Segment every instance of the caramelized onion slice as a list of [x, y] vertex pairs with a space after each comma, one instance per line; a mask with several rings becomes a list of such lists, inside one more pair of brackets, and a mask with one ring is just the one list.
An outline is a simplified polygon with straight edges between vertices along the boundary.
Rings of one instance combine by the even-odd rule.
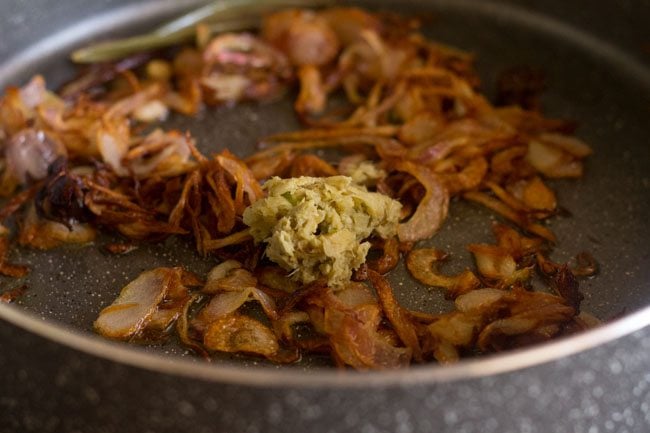
[[514, 229], [506, 225], [498, 223], [493, 224], [493, 231], [497, 241], [497, 245], [508, 252], [514, 259], [518, 261], [523, 257], [540, 251], [543, 246], [543, 240], [539, 238], [532, 238], [524, 236], [519, 233]]
[[[526, 343], [525, 339], [514, 339], [516, 337], [535, 332], [552, 325], [561, 325], [571, 320], [575, 314], [575, 310], [569, 306], [558, 303], [541, 306], [537, 309], [535, 305], [530, 305], [530, 310], [521, 313], [510, 317], [494, 321], [485, 327], [481, 332], [478, 338], [478, 345], [479, 349], [484, 351], [495, 350], [500, 350], [505, 348], [514, 347]], [[549, 338], [558, 332], [560, 328], [555, 327], [551, 328], [551, 335], [547, 334]], [[540, 333], [532, 337], [533, 342], [545, 334]]]
[[399, 139], [407, 145], [412, 146], [422, 143], [433, 138], [443, 130], [445, 126], [441, 118], [429, 112], [422, 112], [410, 119], [402, 125], [399, 131]]
[[[222, 291], [240, 291], [246, 288], [256, 287], [257, 283], [256, 278], [248, 271], [240, 267], [241, 265], [233, 260], [228, 260], [215, 267], [209, 274], [205, 285], [202, 290], [203, 293], [213, 294]], [[222, 277], [217, 276], [229, 266], [235, 262], [238, 266], [227, 270]]]
[[377, 330], [381, 317], [378, 305], [366, 304], [351, 310], [343, 307], [330, 304], [326, 307], [324, 317], [324, 327], [329, 337], [335, 358], [340, 364], [347, 365], [360, 370], [372, 369], [392, 369], [408, 366], [413, 352], [408, 348], [395, 347], [384, 340]]
[[437, 361], [443, 363], [450, 363], [458, 361], [460, 356], [458, 349], [469, 347], [472, 344], [482, 325], [482, 319], [480, 315], [465, 314], [458, 312], [455, 312], [444, 315], [427, 327], [429, 334], [432, 338], [432, 352]]
[[439, 338], [459, 347], [465, 347], [471, 344], [476, 333], [480, 327], [481, 321], [480, 316], [476, 316], [460, 313], [452, 313], [444, 316], [427, 327], [429, 332]]
[[537, 211], [554, 211], [557, 206], [557, 200], [554, 192], [544, 183], [540, 177], [536, 176], [534, 178], [518, 181], [507, 186], [508, 191], [525, 206], [529, 209]]
[[542, 141], [532, 139], [529, 143], [526, 159], [533, 167], [546, 176], [552, 178], [581, 177], [583, 173], [583, 165], [570, 154], [559, 148]]
[[342, 303], [351, 308], [366, 304], [376, 304], [377, 301], [369, 289], [365, 284], [356, 282], [351, 282], [342, 289], [336, 292], [335, 296], [340, 299]]
[[192, 324], [192, 326], [200, 332], [206, 331], [210, 324], [237, 311], [244, 303], [248, 301], [251, 293], [251, 289], [247, 288], [240, 291], [221, 292], [213, 296], [207, 304], [197, 315]]
[[485, 277], [493, 279], [504, 279], [508, 278], [517, 270], [517, 266], [513, 257], [506, 251], [502, 248], [498, 246], [482, 244], [469, 244], [468, 249], [474, 256], [479, 272]]
[[94, 324], [95, 330], [103, 336], [110, 338], [126, 340], [132, 337], [142, 329], [155, 312], [158, 305], [163, 299], [169, 290], [174, 278], [179, 278], [176, 270], [168, 268], [158, 268], [153, 270], [144, 272], [122, 289], [117, 299], [109, 306], [103, 309]]
[[213, 321], [208, 327], [204, 336], [204, 344], [207, 349], [211, 351], [217, 351], [231, 353], [244, 353], [260, 355], [264, 356], [268, 358], [273, 358], [278, 352], [280, 348], [277, 338], [271, 330], [260, 322], [247, 316], [236, 314], [231, 314]]
[[226, 316], [236, 311], [245, 303], [251, 300], [258, 301], [269, 318], [275, 320], [278, 316], [276, 303], [273, 298], [257, 287], [257, 279], [248, 271], [242, 268], [240, 262], [233, 260], [227, 260], [216, 266], [209, 272], [206, 283], [202, 289], [202, 293], [214, 294], [213, 298], [200, 312], [194, 325], [197, 329], [202, 330], [213, 321]]
[[588, 145], [576, 137], [557, 133], [542, 133], [538, 138], [545, 143], [559, 148], [577, 158], [584, 158], [592, 154], [592, 150], [589, 145]]
[[96, 144], [103, 161], [117, 174], [121, 176], [126, 176], [129, 174], [122, 162], [128, 151], [128, 145], [129, 135], [127, 130], [125, 130], [124, 125], [117, 125], [110, 123], [98, 129], [96, 135]]
[[176, 330], [181, 343], [182, 344], [201, 356], [206, 360], [210, 360], [209, 354], [199, 342], [190, 337], [190, 332], [189, 334], [190, 327], [189, 314], [191, 306], [202, 298], [202, 294], [193, 293], [184, 305], [176, 323]]
[[284, 341], [291, 343], [298, 343], [298, 339], [294, 332], [293, 327], [300, 324], [310, 322], [310, 317], [305, 311], [292, 311], [282, 315], [277, 320], [273, 322], [273, 327], [276, 334]]
[[523, 229], [527, 231], [543, 238], [551, 242], [555, 242], [556, 238], [552, 231], [545, 226], [537, 223], [532, 223], [526, 218], [524, 214], [517, 212], [500, 200], [493, 197], [485, 193], [477, 191], [470, 191], [463, 194], [463, 198], [480, 204], [492, 210], [509, 220], [514, 222]]
[[467, 313], [477, 312], [484, 310], [505, 297], [508, 292], [492, 288], [481, 288], [462, 295], [455, 300], [455, 306], [460, 312]]
[[309, 176], [310, 177], [322, 177], [335, 176], [339, 174], [337, 170], [334, 167], [324, 160], [315, 155], [308, 154], [296, 156], [293, 161], [291, 166], [290, 173], [291, 177]]
[[[264, 192], [253, 174], [246, 164], [228, 151], [224, 151], [219, 155], [216, 158], [219, 163], [235, 180], [237, 185], [235, 195], [236, 208], [241, 215], [245, 206], [253, 203], [264, 196]], [[244, 204], [244, 194], [247, 199], [247, 204]]]
[[96, 229], [88, 224], [76, 222], [74, 222], [68, 227], [61, 223], [39, 218], [33, 203], [27, 211], [24, 222], [19, 234], [18, 240], [21, 245], [43, 250], [51, 249], [67, 243], [78, 244], [88, 243], [94, 241], [96, 234]]
[[142, 330], [146, 333], [153, 333], [152, 335], [167, 333], [170, 329], [171, 325], [178, 319], [184, 309], [186, 303], [190, 301], [189, 289], [185, 285], [182, 276], [183, 270], [179, 268], [174, 268], [177, 272], [177, 277], [174, 277], [165, 296], [158, 306], [155, 312], [148, 321], [146, 325]]

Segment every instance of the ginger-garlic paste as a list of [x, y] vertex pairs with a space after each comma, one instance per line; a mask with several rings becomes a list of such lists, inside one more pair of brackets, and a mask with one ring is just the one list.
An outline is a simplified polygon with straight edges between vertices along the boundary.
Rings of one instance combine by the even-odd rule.
[[399, 202], [381, 193], [369, 192], [365, 187], [355, 184], [349, 176], [335, 176], [326, 178], [303, 177], [284, 179], [274, 177], [263, 184], [268, 196], [252, 204], [243, 214], [243, 220], [250, 228], [250, 233], [257, 242], [265, 242], [267, 246], [265, 252], [267, 257], [291, 273], [292, 278], [303, 283], [308, 283], [322, 277], [326, 278], [331, 286], [339, 286], [350, 280], [353, 270], [364, 264], [370, 245], [365, 239], [374, 234], [387, 239], [396, 234], [401, 207]]

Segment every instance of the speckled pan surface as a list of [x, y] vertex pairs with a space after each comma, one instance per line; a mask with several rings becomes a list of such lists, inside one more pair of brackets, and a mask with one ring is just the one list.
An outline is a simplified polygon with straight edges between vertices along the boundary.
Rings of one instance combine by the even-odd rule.
[[[214, 264], [196, 257], [189, 246], [180, 241], [148, 246], [124, 257], [106, 256], [96, 247], [62, 250], [46, 255], [20, 251], [19, 260], [33, 265], [29, 291], [17, 307], [0, 307], [0, 431], [159, 432], [203, 431], [246, 432], [435, 432], [553, 432], [650, 431], [650, 390], [648, 386], [650, 331], [646, 328], [650, 298], [650, 196], [650, 124], [650, 33], [646, 22], [650, 12], [649, 1], [601, 2], [438, 0], [428, 2], [392, 3], [391, 8], [432, 12], [427, 34], [477, 53], [479, 70], [489, 94], [498, 73], [508, 66], [526, 64], [545, 68], [550, 82], [543, 102], [549, 114], [579, 120], [579, 136], [594, 146], [595, 154], [588, 162], [585, 181], [559, 183], [559, 200], [572, 216], [554, 219], [552, 226], [560, 238], [555, 258], [566, 259], [586, 249], [600, 261], [602, 274], [584, 284], [585, 308], [603, 317], [638, 311], [594, 333], [520, 353], [465, 363], [447, 370], [432, 366], [398, 373], [363, 375], [314, 370], [313, 362], [283, 370], [225, 359], [217, 366], [198, 365], [173, 346], [139, 350], [106, 344], [90, 335], [90, 326], [98, 311], [112, 300], [122, 285], [147, 267], [182, 263], [201, 273]], [[72, 72], [62, 59], [71, 46], [98, 35], [127, 33], [163, 19], [193, 2], [104, 0], [88, 1], [5, 0], [0, 6], [0, 85], [18, 84], [40, 71], [55, 85]], [[210, 111], [198, 119], [173, 118], [170, 125], [192, 131], [206, 150], [227, 147], [242, 155], [252, 150], [258, 136], [297, 127], [287, 100], [276, 104]], [[470, 241], [489, 241], [490, 214], [472, 206], [455, 202], [448, 222], [432, 243], [456, 254], [451, 266], [463, 267], [467, 261], [463, 246]], [[432, 311], [447, 308], [439, 293], [425, 291], [400, 274], [394, 277], [401, 301], [411, 307]]]

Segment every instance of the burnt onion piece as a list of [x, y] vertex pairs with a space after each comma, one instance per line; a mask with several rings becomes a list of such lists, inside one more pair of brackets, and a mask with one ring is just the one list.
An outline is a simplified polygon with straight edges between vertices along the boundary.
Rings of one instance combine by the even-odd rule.
[[70, 228], [74, 222], [85, 222], [89, 221], [91, 215], [84, 203], [85, 194], [88, 190], [84, 183], [83, 179], [79, 176], [69, 172], [67, 159], [59, 158], [50, 165], [49, 170], [49, 175], [43, 187], [36, 195], [34, 199], [38, 215], [56, 222], [60, 222]]
[[[160, 268], [143, 273], [124, 288], [113, 304], [101, 312], [94, 326], [101, 335], [122, 340], [157, 340], [177, 333], [182, 344], [208, 359], [212, 351], [252, 354], [278, 363], [293, 362], [305, 353], [328, 354], [337, 366], [364, 369], [398, 368], [414, 362], [454, 362], [465, 355], [510, 349], [585, 329], [597, 323], [579, 310], [582, 299], [576, 277], [596, 273], [595, 261], [582, 254], [573, 269], [546, 259], [556, 239], [547, 222], [562, 210], [547, 178], [580, 178], [591, 148], [573, 135], [574, 123], [542, 116], [537, 98], [544, 79], [533, 70], [511, 71], [501, 82], [500, 102], [519, 105], [493, 106], [480, 92], [471, 54], [424, 38], [412, 20], [343, 6], [319, 10], [289, 9], [265, 16], [260, 33], [226, 33], [210, 38], [210, 29], [197, 29], [197, 44], [176, 47], [164, 53], [144, 52], [113, 63], [96, 65], [56, 94], [47, 91], [43, 77], [35, 76], [24, 88], [10, 87], [0, 101], [0, 137], [6, 158], [1, 164], [0, 193], [11, 197], [0, 211], [0, 219], [17, 218], [19, 244], [44, 250], [68, 243], [89, 243], [99, 228], [119, 233], [125, 240], [105, 246], [113, 254], [126, 253], [143, 241], [157, 241], [173, 235], [189, 237], [200, 255], [221, 261], [202, 281], [179, 268]], [[263, 256], [263, 246], [255, 245], [241, 217], [246, 208], [264, 196], [262, 184], [269, 177], [349, 175], [373, 190], [400, 200], [403, 208], [396, 238], [374, 242], [380, 258], [363, 263], [349, 284], [333, 289], [322, 279], [303, 287]], [[274, 99], [293, 86], [298, 87], [294, 110], [307, 129], [282, 133], [264, 139], [262, 149], [243, 160], [226, 150], [212, 156], [201, 154], [191, 134], [157, 127], [172, 112], [194, 116], [207, 106]], [[452, 200], [468, 200], [490, 209], [515, 225], [494, 224], [495, 244], [469, 244], [476, 266], [450, 277], [436, 269], [448, 256], [437, 248], [414, 248], [415, 242], [431, 239], [445, 222]], [[455, 300], [455, 311], [437, 316], [401, 306], [387, 276], [403, 256], [411, 276], [433, 290], [443, 289], [447, 298]], [[11, 233], [1, 226], [0, 274], [21, 277], [29, 269], [9, 262]], [[529, 290], [534, 270], [543, 275], [554, 295]], [[338, 151], [337, 157], [314, 155], [324, 148]]]

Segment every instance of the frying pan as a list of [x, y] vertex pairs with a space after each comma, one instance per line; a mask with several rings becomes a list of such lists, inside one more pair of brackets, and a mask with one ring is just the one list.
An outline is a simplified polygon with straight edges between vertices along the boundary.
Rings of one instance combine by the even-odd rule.
[[[420, 365], [404, 371], [363, 373], [333, 370], [321, 358], [306, 359], [296, 365], [280, 367], [245, 357], [222, 357], [207, 365], [173, 344], [139, 347], [107, 342], [93, 335], [90, 327], [100, 309], [111, 302], [124, 284], [142, 271], [156, 266], [182, 265], [203, 274], [215, 263], [195, 256], [192, 246], [179, 239], [143, 246], [128, 256], [105, 256], [98, 247], [62, 248], [47, 254], [19, 250], [14, 261], [29, 264], [33, 270], [25, 282], [30, 288], [15, 305], [0, 305], [0, 432], [292, 432], [600, 432], [650, 432], [650, 201], [650, 122], [650, 1], [546, 1], [416, 0], [391, 4], [371, 3], [426, 16], [426, 34], [478, 54], [478, 68], [488, 95], [500, 71], [517, 64], [543, 68], [549, 83], [542, 102], [548, 115], [578, 120], [578, 135], [593, 146], [595, 153], [588, 161], [584, 180], [556, 182], [559, 202], [568, 212], [550, 224], [559, 239], [553, 258], [561, 262], [582, 251], [589, 251], [600, 263], [600, 275], [582, 283], [585, 310], [611, 322], [584, 334], [519, 351], [463, 361], [454, 366]], [[65, 56], [73, 48], [94, 39], [139, 32], [196, 4], [192, 1], [78, 0], [4, 0], [0, 6], [0, 86], [23, 83], [34, 73], [43, 73], [54, 88], [74, 73]], [[168, 126], [190, 130], [207, 152], [227, 147], [242, 156], [253, 150], [257, 137], [298, 127], [288, 100], [265, 105], [245, 105], [208, 111], [198, 119], [172, 118]], [[448, 221], [431, 244], [455, 253], [449, 272], [469, 265], [463, 246], [470, 242], [490, 242], [491, 214], [467, 203], [453, 203]], [[399, 268], [392, 276], [400, 302], [410, 308], [435, 312], [449, 308], [442, 295], [417, 285]]]

